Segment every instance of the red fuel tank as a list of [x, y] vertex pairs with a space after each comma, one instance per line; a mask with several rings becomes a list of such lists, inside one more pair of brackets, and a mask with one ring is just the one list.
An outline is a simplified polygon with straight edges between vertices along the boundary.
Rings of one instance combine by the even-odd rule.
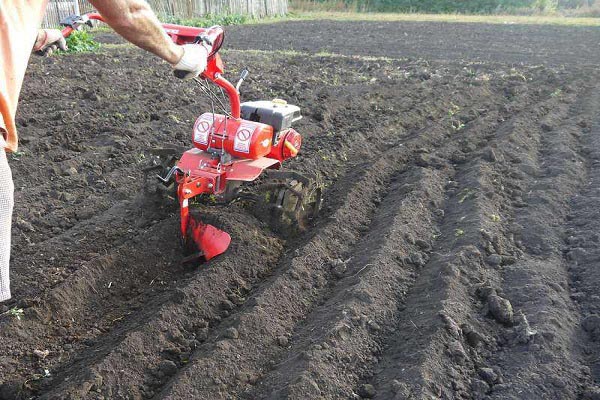
[[192, 139], [195, 147], [205, 151], [209, 149], [223, 149], [228, 153], [237, 158], [256, 159], [268, 155], [271, 151], [273, 136], [273, 128], [265, 124], [240, 119], [236, 120], [220, 114], [206, 113], [198, 118], [194, 124], [193, 135]]

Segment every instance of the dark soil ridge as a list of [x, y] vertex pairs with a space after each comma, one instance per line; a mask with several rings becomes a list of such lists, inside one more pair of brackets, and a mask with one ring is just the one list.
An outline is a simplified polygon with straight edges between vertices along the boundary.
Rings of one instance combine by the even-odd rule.
[[[595, 117], [580, 121], [579, 125], [582, 129], [581, 141], [585, 150], [586, 165], [587, 173], [583, 182], [581, 194], [572, 199], [571, 205], [563, 238], [566, 244], [564, 250], [564, 260], [569, 276], [570, 297], [577, 305], [581, 313], [580, 323], [584, 333], [579, 346], [589, 371], [583, 371], [588, 373], [595, 384], [584, 388], [582, 392], [584, 398], [593, 398], [600, 393], [600, 360], [597, 355], [600, 350], [599, 330], [596, 323], [600, 308], [600, 303], [597, 291], [599, 280], [597, 270], [598, 251], [596, 244], [598, 240], [598, 220], [593, 217], [597, 212], [597, 206], [600, 172], [599, 165], [600, 155], [598, 151], [598, 134], [600, 130], [600, 121], [596, 113]], [[597, 88], [592, 87], [590, 91], [590, 95], [582, 108], [589, 109], [593, 114], [600, 106], [600, 99]]]
[[[498, 239], [498, 230], [502, 223], [490, 219], [491, 215], [501, 215], [502, 221], [511, 220], [505, 201], [497, 201], [507, 196], [502, 188], [513, 187], [508, 180], [499, 179], [511, 174], [495, 174], [493, 169], [505, 158], [512, 157], [520, 162], [527, 159], [528, 152], [519, 157], [518, 153], [507, 151], [515, 137], [522, 148], [528, 149], [532, 147], [523, 143], [536, 124], [535, 119], [530, 119], [536, 110], [553, 110], [555, 101], [551, 100], [535, 104], [499, 127], [492, 136], [490, 145], [494, 152], [494, 159], [489, 158], [490, 154], [483, 153], [483, 157], [474, 159], [463, 168], [463, 173], [457, 174], [457, 184], [449, 201], [451, 207], [446, 214], [454, 225], [449, 228], [459, 229], [463, 225], [470, 227], [456, 241], [456, 247], [450, 252], [439, 250], [440, 256], [425, 267], [431, 271], [425, 275], [402, 308], [406, 316], [400, 319], [396, 337], [389, 344], [375, 381], [379, 398], [413, 396], [456, 396], [460, 398], [482, 397], [489, 388], [480, 393], [476, 382], [480, 382], [478, 370], [495, 365], [482, 362], [490, 352], [497, 351], [496, 340], [503, 335], [497, 323], [486, 323], [486, 318], [480, 319], [479, 315], [486, 312], [479, 303], [475, 288], [498, 281], [498, 277], [486, 261], [491, 254], [500, 254], [509, 261], [520, 253], [504, 243], [504, 238]], [[406, 365], [402, 374], [397, 372], [394, 376], [392, 365]], [[428, 332], [412, 339], [406, 332], [422, 331]], [[446, 359], [451, 367], [440, 369], [440, 359]], [[437, 317], [438, 321], [435, 328], [424, 322]], [[469, 215], [471, 219], [459, 224], [460, 215]], [[436, 294], [440, 287], [448, 288], [445, 294]], [[431, 298], [420, 296], [423, 292], [432, 294]], [[447, 246], [447, 242], [441, 241], [440, 246]], [[438, 277], [438, 271], [442, 271], [443, 278]], [[449, 382], [443, 386], [438, 382]]]
[[[498, 365], [504, 375], [514, 377], [492, 392], [492, 398], [503, 398], [507, 396], [557, 396], [561, 398], [579, 398], [583, 387], [589, 386], [589, 376], [585, 371], [579, 345], [581, 334], [578, 324], [580, 316], [569, 297], [567, 274], [562, 258], [562, 238], [569, 199], [578, 195], [585, 171], [581, 148], [579, 122], [593, 118], [593, 113], [585, 105], [589, 100], [589, 93], [577, 83], [565, 90], [564, 101], [541, 119], [538, 129], [529, 132], [532, 145], [528, 146], [514, 138], [515, 147], [511, 153], [518, 156], [519, 149], [530, 148], [522, 157], [523, 162], [518, 166], [524, 190], [524, 207], [515, 208], [504, 236], [513, 233], [517, 247], [523, 251], [515, 264], [508, 265], [501, 269], [501, 287], [504, 297], [511, 302], [515, 313], [515, 324], [519, 311], [525, 315], [528, 323], [537, 334], [526, 337], [514, 336], [523, 328], [524, 322], [515, 327], [513, 332], [502, 331], [498, 342], [502, 347], [489, 360], [492, 365]], [[510, 238], [505, 243], [506, 249], [511, 247]], [[564, 285], [567, 290], [556, 290]], [[529, 356], [522, 357], [525, 350]]]

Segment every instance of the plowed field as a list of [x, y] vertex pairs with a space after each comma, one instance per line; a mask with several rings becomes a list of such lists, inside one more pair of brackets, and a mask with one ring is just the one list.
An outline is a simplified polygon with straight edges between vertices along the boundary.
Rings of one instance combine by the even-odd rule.
[[322, 21], [234, 27], [223, 52], [231, 78], [246, 66], [252, 72], [241, 93], [245, 100], [280, 97], [302, 107], [304, 117], [295, 127], [305, 137], [301, 155], [285, 165], [287, 169], [321, 175], [325, 184], [324, 204], [317, 220], [300, 237], [282, 237], [241, 204], [205, 209], [234, 240], [228, 252], [202, 265], [181, 265], [177, 204], [157, 203], [143, 194], [142, 168], [151, 148], [189, 144], [193, 120], [211, 106], [194, 84], [175, 80], [167, 66], [137, 48], [110, 45], [100, 52], [31, 60], [17, 120], [22, 138], [20, 153], [9, 156], [16, 188], [11, 274], [14, 300], [1, 306], [0, 313], [17, 306], [25, 310], [21, 320], [6, 312], [0, 318], [0, 399], [360, 399], [600, 399], [600, 86], [598, 30], [526, 26], [330, 22]]

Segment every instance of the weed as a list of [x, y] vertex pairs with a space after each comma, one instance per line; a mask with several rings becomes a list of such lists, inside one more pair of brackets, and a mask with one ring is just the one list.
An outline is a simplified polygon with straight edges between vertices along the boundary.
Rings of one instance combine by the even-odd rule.
[[455, 236], [458, 237], [459, 237], [465, 234], [465, 231], [462, 229], [459, 228], [455, 229]]
[[449, 110], [448, 111], [448, 115], [449, 117], [453, 117], [455, 115], [460, 111], [460, 107], [451, 102], [451, 106]]
[[473, 190], [469, 188], [465, 188], [459, 195], [459, 200], [457, 201], [461, 204], [475, 192]]
[[558, 88], [557, 89], [549, 95], [552, 97], [557, 97], [561, 95], [562, 93], [562, 89]]
[[467, 68], [465, 67], [466, 74], [467, 76], [472, 78], [476, 77], [477, 74], [475, 70], [471, 68]]
[[454, 120], [454, 118], [451, 122], [451, 127], [452, 125], [453, 130], [458, 131], [462, 130], [465, 126], [466, 125], [459, 120]]
[[14, 161], [20, 161], [21, 157], [25, 154], [24, 153], [20, 151], [16, 151], [14, 152], [8, 153], [10, 159]]
[[2, 315], [9, 315], [17, 319], [17, 320], [21, 320], [24, 314], [24, 310], [21, 308], [14, 307], [9, 310], [3, 313]]
[[499, 215], [495, 214], [491, 214], [490, 217], [490, 219], [494, 222], [500, 222], [501, 219]]
[[90, 52], [97, 51], [100, 47], [100, 43], [96, 42], [90, 34], [86, 31], [75, 31], [70, 34], [66, 39], [68, 48], [68, 52], [74, 53]]

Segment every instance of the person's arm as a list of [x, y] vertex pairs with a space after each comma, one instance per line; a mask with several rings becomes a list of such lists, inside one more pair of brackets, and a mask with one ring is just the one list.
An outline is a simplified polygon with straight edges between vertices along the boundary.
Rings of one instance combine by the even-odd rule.
[[162, 27], [156, 16], [148, 4], [143, 0], [90, 0], [90, 2], [98, 11], [102, 16], [107, 24], [128, 41], [154, 54], [173, 65], [176, 65], [182, 59], [184, 52], [183, 46], [179, 46], [172, 42]]

